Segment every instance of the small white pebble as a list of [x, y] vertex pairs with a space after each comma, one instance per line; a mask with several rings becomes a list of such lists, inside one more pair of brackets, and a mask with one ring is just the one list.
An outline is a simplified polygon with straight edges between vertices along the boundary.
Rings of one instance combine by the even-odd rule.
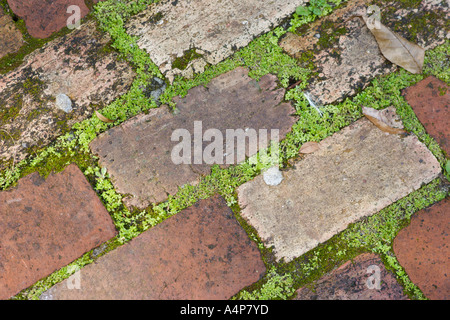
[[264, 172], [263, 176], [264, 182], [268, 185], [272, 186], [276, 186], [280, 184], [282, 182], [283, 178], [282, 172], [281, 172], [277, 166], [269, 168], [267, 171]]

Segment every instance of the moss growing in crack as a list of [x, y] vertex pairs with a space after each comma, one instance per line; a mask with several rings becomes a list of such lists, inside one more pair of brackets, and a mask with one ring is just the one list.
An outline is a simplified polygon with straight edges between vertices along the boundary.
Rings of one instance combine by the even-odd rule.
[[181, 70], [185, 70], [188, 66], [190, 62], [194, 60], [202, 57], [202, 55], [197, 53], [195, 48], [188, 50], [186, 50], [183, 55], [184, 56], [178, 57], [173, 61], [172, 66], [174, 68]]

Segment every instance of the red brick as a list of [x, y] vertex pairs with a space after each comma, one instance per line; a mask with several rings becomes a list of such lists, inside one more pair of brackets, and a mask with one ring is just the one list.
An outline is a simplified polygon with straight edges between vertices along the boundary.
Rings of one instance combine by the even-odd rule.
[[[397, 282], [393, 275], [386, 270], [382, 262], [378, 256], [374, 254], [363, 254], [358, 256], [354, 259], [345, 263], [337, 269], [318, 280], [298, 290], [298, 294], [295, 300], [406, 300], [407, 298], [403, 293], [403, 289]], [[379, 270], [380, 288], [369, 287], [367, 283], [370, 277], [375, 280], [375, 269]]]
[[41, 298], [60, 300], [84, 299], [88, 300], [109, 299], [115, 300], [128, 299], [134, 300], [147, 299], [164, 300], [181, 299], [228, 299], [244, 287], [258, 280], [266, 270], [255, 243], [251, 241], [235, 219], [232, 212], [222, 197], [216, 196], [206, 200], [202, 200], [142, 234], [128, 243], [98, 259], [95, 264], [91, 264], [80, 270], [80, 290], [68, 289], [68, 280], [63, 281], [46, 292]]
[[450, 87], [443, 82], [431, 76], [404, 90], [403, 93], [407, 101], [412, 107], [419, 120], [424, 126], [427, 132], [436, 140], [450, 157]]
[[73, 13], [67, 13], [67, 8], [72, 5], [77, 5], [80, 9], [81, 18], [85, 17], [89, 11], [83, 0], [8, 0], [8, 3], [13, 12], [20, 17], [24, 19], [29, 34], [36, 38], [48, 38], [51, 34], [60, 30], [67, 25], [67, 20], [71, 17]]
[[444, 300], [450, 300], [450, 274], [449, 261], [450, 253], [449, 244], [450, 222], [450, 197], [434, 205], [427, 209], [422, 210], [414, 215], [409, 226], [401, 230], [395, 239], [393, 249], [398, 260], [405, 270], [413, 283], [415, 283], [429, 299]]
[[116, 230], [108, 213], [84, 176], [77, 166], [72, 164], [67, 167], [62, 173], [52, 174], [45, 180], [36, 173], [31, 174], [19, 180], [18, 186], [7, 191], [0, 192], [0, 299], [7, 299], [44, 277], [75, 260], [86, 252], [115, 236]]

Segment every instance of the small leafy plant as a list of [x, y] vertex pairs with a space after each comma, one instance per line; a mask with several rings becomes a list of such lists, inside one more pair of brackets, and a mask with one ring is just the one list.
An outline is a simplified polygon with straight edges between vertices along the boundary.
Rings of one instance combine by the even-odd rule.
[[324, 12], [331, 8], [331, 7], [326, 0], [311, 0], [308, 6], [301, 6], [297, 7], [296, 11], [297, 15], [302, 16], [308, 16], [311, 14], [313, 14], [317, 16], [320, 16], [324, 14]]

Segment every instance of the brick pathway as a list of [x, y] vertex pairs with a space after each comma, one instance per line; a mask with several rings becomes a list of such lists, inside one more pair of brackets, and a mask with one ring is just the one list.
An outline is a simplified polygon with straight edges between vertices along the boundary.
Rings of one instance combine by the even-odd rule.
[[258, 249], [234, 218], [231, 210], [219, 195], [207, 200], [201, 200], [192, 207], [186, 209], [136, 238], [129, 243], [98, 260], [96, 264], [90, 265], [81, 271], [81, 284], [79, 290], [70, 290], [66, 280], [44, 294], [47, 299], [161, 299], [228, 299], [242, 288], [258, 280], [265, 271]]
[[437, 177], [441, 170], [440, 166], [430, 151], [413, 136], [403, 137], [386, 134], [364, 118], [321, 142], [319, 150], [296, 162], [293, 169], [285, 171], [283, 183], [274, 187], [266, 184], [261, 175], [238, 188], [240, 205], [243, 209], [242, 214], [256, 229], [267, 245], [274, 247], [277, 258], [289, 261], [312, 249], [346, 228], [348, 224], [375, 213]]
[[[92, 8], [101, 0], [6, 0], [0, 4], [0, 70], [8, 70], [0, 75], [0, 299], [20, 298], [47, 299], [225, 299], [255, 296], [272, 299], [289, 292], [292, 299], [402, 300], [412, 298], [449, 299], [448, 258], [449, 172], [444, 168], [449, 158], [449, 121], [448, 62], [442, 54], [448, 51], [449, 5], [442, 1], [346, 1], [329, 15], [294, 28], [296, 7], [305, 6], [300, 12], [322, 10], [320, 3], [300, 0], [216, 1], [162, 0], [129, 17], [121, 11], [130, 1], [105, 0], [107, 13], [100, 18]], [[142, 97], [159, 96], [165, 89], [176, 107], [166, 103], [101, 132], [92, 121], [80, 129], [75, 151], [89, 143], [91, 160], [84, 165], [61, 163], [65, 151], [51, 149], [56, 138], [72, 130], [74, 126], [128, 93], [123, 109], [141, 107]], [[346, 19], [366, 11], [369, 3], [380, 6], [381, 23], [428, 50], [423, 76], [412, 76], [383, 57], [373, 35], [360, 18]], [[278, 183], [268, 183], [266, 170], [237, 158], [238, 142], [251, 141], [253, 132], [259, 140], [256, 148], [244, 147], [246, 158], [266, 146], [269, 139], [284, 140], [280, 151], [288, 160], [281, 173], [273, 167]], [[332, 112], [319, 118], [304, 100], [300, 90], [289, 91], [279, 82], [286, 71], [271, 54], [296, 61], [308, 78], [301, 84]], [[356, 120], [360, 106], [372, 100], [392, 115], [398, 114], [419, 137], [410, 132], [402, 135], [388, 134], [365, 118]], [[290, 31], [269, 38], [273, 44], [233, 58], [235, 52], [278, 26]], [[302, 141], [323, 137], [328, 123], [341, 129], [319, 142], [316, 152], [296, 155]], [[92, 250], [92, 262], [82, 267], [74, 279], [60, 270]], [[79, 29], [67, 30], [68, 5], [78, 5], [83, 22]], [[55, 165], [65, 169], [44, 179], [35, 171]], [[233, 147], [227, 139], [227, 129], [240, 130], [242, 135]], [[163, 75], [149, 74], [145, 83], [143, 73], [149, 72], [146, 58], [150, 58]], [[346, 111], [358, 92], [357, 107], [342, 117], [332, 113]], [[48, 150], [49, 157], [37, 164], [31, 161]], [[356, 227], [362, 240], [346, 238]], [[392, 73], [392, 78], [383, 79], [371, 86], [371, 81]], [[113, 249], [101, 256], [109, 239]], [[113, 19], [114, 23], [101, 24], [98, 19]], [[98, 26], [112, 27], [110, 35]], [[291, 78], [288, 85], [290, 90], [298, 79]], [[189, 163], [174, 163], [174, 156]], [[153, 225], [156, 216], [167, 218]], [[270, 135], [274, 129], [280, 130], [278, 137]], [[264, 75], [255, 81], [249, 74]], [[186, 138], [188, 149], [179, 148]], [[193, 185], [179, 193], [179, 187]]]

